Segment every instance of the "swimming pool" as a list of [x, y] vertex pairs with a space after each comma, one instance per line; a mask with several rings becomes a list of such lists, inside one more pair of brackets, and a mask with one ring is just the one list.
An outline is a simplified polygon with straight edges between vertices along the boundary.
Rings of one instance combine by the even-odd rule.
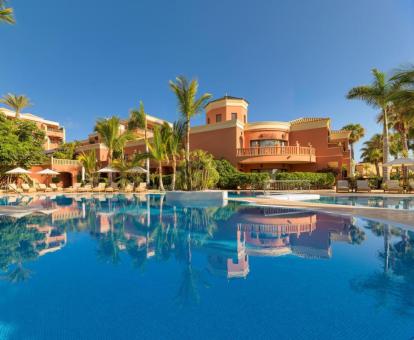
[[226, 207], [182, 208], [168, 205], [163, 196], [128, 195], [88, 196], [74, 198], [59, 196], [54, 199], [33, 199], [28, 206], [40, 206], [50, 212], [18, 219], [0, 216], [0, 266], [2, 270], [0, 284], [0, 339], [160, 339], [170, 338], [230, 339], [272, 338], [287, 339], [348, 339], [353, 338], [410, 339], [414, 333], [414, 233], [379, 223], [348, 217], [291, 209], [252, 206], [230, 201]]
[[352, 206], [375, 207], [395, 209], [414, 210], [414, 198], [406, 198], [391, 196], [329, 196], [322, 196], [317, 200], [309, 200], [308, 202], [322, 203], [327, 204], [348, 205]]

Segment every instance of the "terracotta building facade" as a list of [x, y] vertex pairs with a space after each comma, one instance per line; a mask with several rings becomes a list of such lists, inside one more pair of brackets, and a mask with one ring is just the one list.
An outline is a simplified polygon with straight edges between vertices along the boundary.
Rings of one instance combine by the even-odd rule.
[[206, 124], [191, 128], [191, 149], [203, 149], [213, 154], [216, 159], [225, 158], [241, 171], [247, 172], [256, 171], [270, 171], [275, 169], [285, 171], [309, 171], [313, 172], [329, 168], [341, 171], [350, 171], [350, 154], [349, 139], [350, 131], [335, 131], [331, 129], [331, 120], [327, 118], [300, 118], [289, 122], [275, 121], [249, 122], [248, 115], [248, 102], [242, 98], [227, 96], [210, 102], [206, 107]]

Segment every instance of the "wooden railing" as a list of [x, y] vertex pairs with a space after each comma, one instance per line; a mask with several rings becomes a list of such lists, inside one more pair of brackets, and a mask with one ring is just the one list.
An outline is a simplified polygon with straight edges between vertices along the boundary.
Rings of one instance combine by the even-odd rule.
[[241, 148], [237, 149], [237, 154], [236, 152], [237, 157], [242, 157], [263, 156], [271, 156], [294, 155], [307, 155], [311, 156], [315, 155], [315, 148], [311, 147], [291, 146], [272, 146], [270, 147], [259, 147]]

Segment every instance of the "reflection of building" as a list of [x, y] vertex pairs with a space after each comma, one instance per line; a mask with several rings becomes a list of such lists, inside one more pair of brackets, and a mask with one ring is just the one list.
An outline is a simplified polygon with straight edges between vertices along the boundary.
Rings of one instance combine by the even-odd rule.
[[61, 232], [56, 228], [52, 226], [47, 225], [43, 226], [35, 225], [27, 225], [31, 228], [35, 228], [45, 236], [42, 240], [37, 241], [37, 244], [43, 246], [39, 252], [39, 256], [42, 256], [48, 253], [57, 251], [66, 245], [67, 241], [67, 237], [66, 232]]
[[351, 242], [350, 232], [351, 218], [334, 216], [321, 213], [309, 212], [302, 212], [287, 210], [283, 214], [283, 208], [272, 209], [260, 207], [241, 208], [231, 219], [221, 223], [212, 240], [205, 246], [208, 250], [208, 268], [211, 273], [229, 278], [244, 277], [249, 273], [249, 256], [273, 256], [292, 255], [305, 258], [330, 258], [332, 254], [331, 242]]

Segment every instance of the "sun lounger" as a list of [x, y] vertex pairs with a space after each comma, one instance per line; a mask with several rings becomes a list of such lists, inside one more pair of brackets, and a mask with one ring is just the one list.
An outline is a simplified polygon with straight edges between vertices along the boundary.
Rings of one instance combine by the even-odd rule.
[[81, 183], [75, 183], [74, 185], [68, 188], [65, 188], [65, 191], [70, 192], [78, 192], [80, 187], [81, 187]]
[[408, 183], [409, 188], [410, 192], [414, 192], [414, 179], [410, 179]]
[[124, 192], [130, 193], [133, 192], [133, 185], [129, 184], [127, 184], [124, 189]]
[[59, 192], [63, 190], [62, 188], [57, 186], [55, 183], [51, 183], [49, 186], [53, 191], [57, 191]]
[[8, 185], [9, 190], [14, 193], [23, 193], [23, 189], [18, 187], [17, 186], [16, 184], [12, 183]]
[[384, 183], [384, 188], [383, 186], [384, 192], [402, 192], [404, 191], [403, 187], [400, 186], [399, 180], [389, 180]]
[[38, 186], [39, 191], [47, 192], [51, 192], [53, 190], [45, 185], [46, 184], [39, 183]]
[[145, 182], [141, 182], [137, 187], [136, 185], [135, 192], [142, 192], [147, 190], [147, 184]]
[[105, 188], [105, 192], [112, 192], [117, 191], [119, 190], [118, 185], [119, 184], [113, 183], [112, 182], [111, 186]]
[[106, 184], [104, 183], [99, 183], [98, 186], [95, 187], [91, 190], [94, 192], [104, 192], [106, 187]]
[[336, 192], [348, 192], [350, 191], [349, 182], [346, 180], [338, 180], [336, 186]]
[[92, 186], [89, 184], [86, 185], [82, 187], [79, 187], [77, 191], [80, 192], [88, 192], [92, 191]]
[[23, 192], [30, 193], [36, 192], [36, 189], [32, 187], [30, 187], [27, 183], [23, 183], [22, 186]]
[[371, 188], [370, 188], [368, 180], [357, 180], [357, 184], [356, 191], [359, 192], [371, 192]]

